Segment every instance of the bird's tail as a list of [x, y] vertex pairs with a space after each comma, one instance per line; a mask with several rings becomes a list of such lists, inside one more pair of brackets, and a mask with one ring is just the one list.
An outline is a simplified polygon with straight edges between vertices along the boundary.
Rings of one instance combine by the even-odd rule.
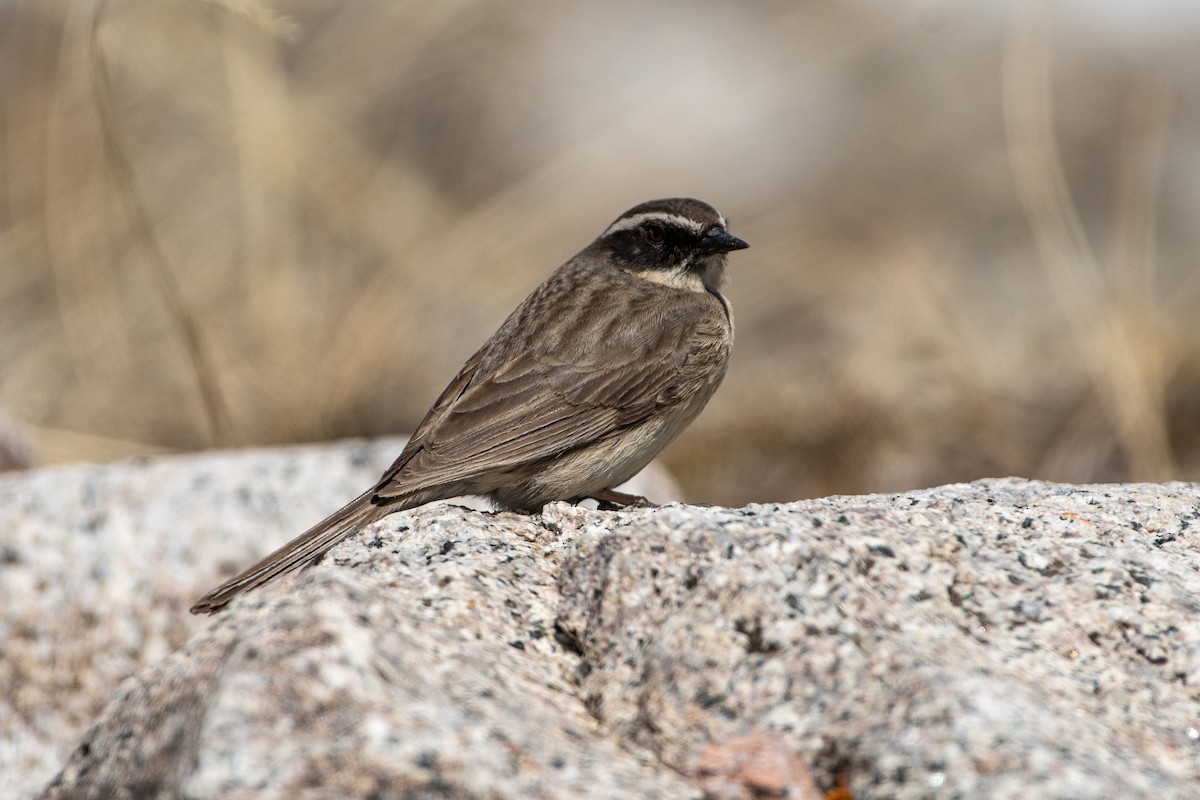
[[366, 492], [289, 542], [229, 580], [200, 597], [190, 610], [193, 614], [217, 612], [239, 594], [256, 588], [285, 573], [296, 569], [323, 554], [366, 525], [386, 515], [402, 509], [404, 504], [377, 505], [370, 502], [375, 489]]

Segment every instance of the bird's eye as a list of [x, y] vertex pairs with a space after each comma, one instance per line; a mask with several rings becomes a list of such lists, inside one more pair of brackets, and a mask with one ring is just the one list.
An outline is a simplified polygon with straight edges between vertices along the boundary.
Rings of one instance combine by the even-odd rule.
[[656, 222], [652, 222], [644, 225], [644, 234], [647, 240], [653, 244], [661, 244], [665, 239], [665, 229], [662, 224]]

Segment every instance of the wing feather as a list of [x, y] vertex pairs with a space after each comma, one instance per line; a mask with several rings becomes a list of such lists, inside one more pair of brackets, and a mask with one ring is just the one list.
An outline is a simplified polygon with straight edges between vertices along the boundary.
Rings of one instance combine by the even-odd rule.
[[[473, 356], [439, 398], [403, 452], [376, 489], [377, 498], [399, 497], [433, 485], [483, 481], [591, 444], [622, 427], [641, 424], [663, 406], [679, 401], [692, 372], [687, 365], [702, 349], [727, 337], [726, 318], [718, 301], [707, 295], [669, 289], [634, 277], [616, 276], [608, 281], [575, 281], [570, 304], [554, 301], [574, 276], [561, 274], [537, 289], [510, 317], [493, 338]], [[637, 281], [635, 292], [612, 284], [613, 280]]]

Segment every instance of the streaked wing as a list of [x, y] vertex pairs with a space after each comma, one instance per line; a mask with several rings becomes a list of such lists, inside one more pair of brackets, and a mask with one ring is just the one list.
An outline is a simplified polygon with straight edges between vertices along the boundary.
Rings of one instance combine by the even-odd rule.
[[[382, 497], [399, 496], [431, 485], [448, 484], [541, 461], [595, 442], [616, 429], [641, 423], [663, 406], [679, 401], [693, 376], [687, 362], [712, 342], [723, 341], [725, 318], [716, 299], [690, 293], [663, 299], [648, 293], [601, 291], [591, 301], [609, 305], [607, 314], [590, 316], [613, 321], [606, 326], [588, 325], [583, 313], [588, 303], [571, 304], [578, 314], [515, 313], [492, 341], [475, 356], [443, 394], [376, 493]], [[491, 346], [496, 340], [525, 341], [530, 345], [506, 354]], [[538, 320], [535, 330], [522, 328], [531, 320]], [[523, 306], [538, 301], [536, 293]]]

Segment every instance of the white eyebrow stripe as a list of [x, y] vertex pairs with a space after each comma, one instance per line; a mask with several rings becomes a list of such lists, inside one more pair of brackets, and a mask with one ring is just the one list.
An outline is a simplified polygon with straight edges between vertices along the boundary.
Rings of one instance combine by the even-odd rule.
[[[615, 222], [605, 231], [604, 236], [638, 227], [644, 222], [651, 219], [660, 221], [667, 224], [685, 228], [699, 235], [703, 229], [703, 224], [693, 219], [665, 212], [647, 212], [619, 219]], [[724, 227], [724, 222], [721, 218], [718, 223]]]

